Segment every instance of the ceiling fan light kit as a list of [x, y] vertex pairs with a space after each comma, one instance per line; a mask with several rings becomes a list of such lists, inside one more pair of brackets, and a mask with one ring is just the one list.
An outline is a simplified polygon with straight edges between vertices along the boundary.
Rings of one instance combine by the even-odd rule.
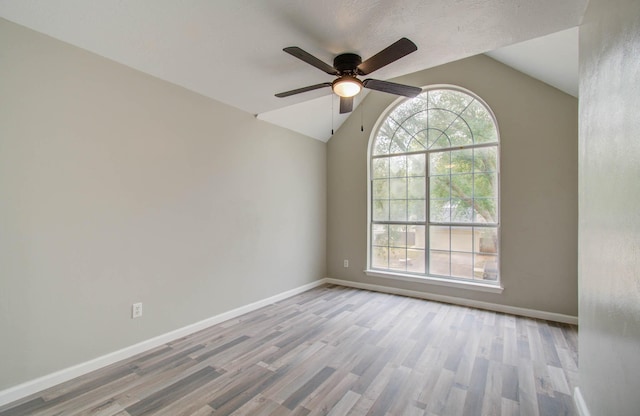
[[339, 54], [334, 60], [333, 67], [298, 47], [287, 47], [282, 50], [330, 75], [338, 76], [332, 83], [327, 82], [284, 92], [274, 95], [281, 98], [325, 87], [331, 86], [333, 92], [340, 97], [340, 113], [347, 113], [353, 110], [353, 98], [364, 88], [410, 97], [414, 97], [421, 93], [421, 88], [381, 80], [369, 79], [362, 81], [356, 77], [360, 75], [366, 75], [391, 63], [417, 50], [417, 46], [407, 38], [402, 38], [363, 62], [359, 55], [351, 53]]
[[352, 97], [358, 94], [363, 89], [363, 84], [360, 80], [353, 76], [345, 75], [341, 77], [336, 79], [332, 84], [332, 89], [334, 93], [341, 97], [347, 98]]

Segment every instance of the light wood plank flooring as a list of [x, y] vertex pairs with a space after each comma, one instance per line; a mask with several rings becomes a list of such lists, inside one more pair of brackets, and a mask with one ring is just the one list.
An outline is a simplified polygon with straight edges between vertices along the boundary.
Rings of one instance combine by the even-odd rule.
[[577, 380], [577, 327], [422, 300], [335, 286], [323, 286], [202, 331], [0, 408], [0, 415], [92, 415], [96, 416], [183, 415], [489, 415], [575, 415], [571, 394]]

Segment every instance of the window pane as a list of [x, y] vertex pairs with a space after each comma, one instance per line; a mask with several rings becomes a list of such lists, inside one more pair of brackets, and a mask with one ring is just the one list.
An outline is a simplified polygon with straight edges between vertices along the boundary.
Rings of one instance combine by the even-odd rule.
[[471, 227], [451, 227], [451, 250], [454, 251], [473, 252], [473, 232]]
[[456, 174], [451, 176], [451, 191], [452, 197], [463, 199], [469, 199], [473, 198], [473, 181], [474, 175], [470, 174]]
[[406, 226], [402, 225], [389, 225], [389, 246], [394, 247], [406, 247], [407, 243], [407, 239]]
[[388, 154], [389, 152], [389, 146], [390, 140], [388, 137], [379, 134], [376, 138], [376, 141], [374, 146], [374, 150], [373, 154], [376, 155], [381, 155]]
[[387, 269], [389, 264], [388, 261], [388, 248], [384, 247], [372, 247], [372, 267], [376, 268], [380, 268]]
[[481, 103], [476, 100], [462, 113], [462, 116], [469, 125], [474, 135], [474, 143], [484, 143], [497, 142], [497, 133], [493, 119], [485, 107]]
[[474, 175], [474, 196], [477, 198], [495, 198], [497, 195], [497, 178], [495, 173], [480, 173]]
[[376, 221], [389, 221], [389, 200], [372, 200], [373, 220]]
[[425, 154], [420, 154], [418, 155], [413, 155], [407, 156], [407, 168], [408, 176], [425, 176]]
[[401, 121], [405, 120], [414, 113], [416, 112], [416, 103], [412, 100], [405, 100], [399, 104], [393, 112], [393, 117], [397, 120]]
[[450, 200], [432, 199], [430, 202], [430, 222], [450, 222], [451, 218]]
[[454, 120], [446, 131], [449, 138], [452, 146], [465, 146], [473, 144], [473, 135], [467, 124], [460, 118]]
[[380, 224], [372, 224], [372, 244], [375, 246], [387, 246], [389, 241], [388, 234], [388, 225]]
[[451, 167], [451, 173], [469, 173], [473, 172], [473, 149], [466, 149], [464, 150], [450, 151], [451, 159], [450, 165]]
[[390, 170], [390, 177], [402, 177], [406, 176], [406, 156], [398, 156], [389, 158]]
[[430, 248], [434, 250], [450, 250], [450, 227], [442, 226], [430, 226]]
[[473, 254], [469, 253], [463, 253], [451, 252], [451, 276], [466, 278], [473, 279]]
[[474, 168], [475, 172], [497, 172], [497, 146], [493, 147], [479, 148], [474, 150]]
[[425, 273], [425, 254], [424, 250], [408, 249], [407, 252], [407, 271], [418, 273]]
[[389, 176], [389, 158], [377, 158], [372, 160], [372, 178], [385, 178]]
[[480, 223], [497, 223], [497, 200], [490, 198], [479, 198], [474, 200], [474, 211], [475, 215], [474, 221]]
[[408, 199], [425, 199], [426, 186], [426, 182], [425, 177], [409, 177], [408, 180]]
[[449, 175], [451, 172], [451, 152], [445, 151], [443, 152], [435, 152], [430, 154], [429, 157], [430, 170], [429, 172], [430, 176], [435, 175]]
[[490, 254], [494, 254], [498, 252], [498, 245], [497, 228], [482, 228], [476, 227], [474, 231], [474, 239], [476, 242], [476, 251], [480, 253]]
[[394, 178], [389, 180], [390, 186], [390, 199], [407, 199], [407, 178]]
[[449, 199], [451, 195], [450, 194], [450, 185], [451, 181], [450, 176], [433, 176], [429, 178], [430, 180], [430, 187], [429, 191], [431, 199]]
[[447, 89], [441, 89], [437, 90], [428, 91], [428, 99], [431, 107], [442, 108], [446, 108], [456, 113], [456, 114], [462, 112], [474, 99], [474, 98], [465, 93], [458, 91]]
[[407, 200], [390, 200], [390, 212], [389, 219], [392, 221], [407, 221]]
[[373, 199], [389, 199], [389, 179], [374, 179], [372, 184], [373, 194]]
[[451, 147], [451, 143], [447, 135], [443, 132], [439, 130], [431, 129], [429, 131], [429, 143], [430, 149], [448, 148]]
[[498, 276], [498, 261], [497, 256], [493, 255], [484, 255], [476, 254], [474, 259], [475, 265], [474, 267], [475, 277], [479, 279], [488, 280], [497, 280]]
[[426, 227], [421, 225], [410, 225], [407, 230], [407, 243], [409, 247], [415, 248], [424, 249], [426, 240], [425, 237], [425, 231]]
[[402, 127], [408, 131], [412, 136], [421, 131], [427, 123], [427, 112], [423, 110], [425, 106], [421, 103], [416, 103], [417, 105], [411, 105], [407, 107], [407, 111], [408, 110], [413, 114], [402, 122]]
[[407, 256], [406, 249], [402, 248], [389, 248], [389, 268], [404, 271], [406, 271], [407, 261]]
[[426, 208], [426, 200], [408, 200], [408, 221], [424, 221], [426, 216], [425, 208]]
[[430, 250], [429, 263], [429, 274], [437, 275], [450, 276], [450, 252], [444, 251]]
[[376, 137], [376, 142], [374, 148], [374, 154], [389, 154], [389, 148], [392, 137], [399, 125], [393, 118], [389, 117], [382, 124], [378, 133]]
[[451, 221], [454, 222], [464, 223], [468, 223], [472, 222], [473, 215], [473, 211], [468, 200], [464, 200], [455, 198], [452, 198], [450, 206], [451, 216]]
[[422, 151], [427, 149], [428, 139], [426, 132], [421, 131], [414, 135], [408, 149], [410, 152], [415, 151]]
[[394, 153], [406, 153], [409, 149], [409, 144], [412, 138], [405, 130], [406, 129], [402, 128], [396, 131], [392, 139], [391, 148]]
[[453, 113], [450, 111], [443, 109], [434, 108], [429, 110], [428, 113], [429, 120], [428, 125], [430, 129], [434, 129], [445, 133], [447, 129], [453, 121], [457, 118], [457, 114]]

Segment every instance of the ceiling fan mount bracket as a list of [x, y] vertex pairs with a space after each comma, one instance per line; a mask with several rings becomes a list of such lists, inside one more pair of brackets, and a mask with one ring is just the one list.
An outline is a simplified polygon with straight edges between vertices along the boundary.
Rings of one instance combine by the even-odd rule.
[[362, 59], [359, 55], [351, 53], [345, 53], [339, 55], [335, 57], [334, 62], [334, 68], [342, 75], [355, 75], [357, 72], [357, 67], [362, 63]]

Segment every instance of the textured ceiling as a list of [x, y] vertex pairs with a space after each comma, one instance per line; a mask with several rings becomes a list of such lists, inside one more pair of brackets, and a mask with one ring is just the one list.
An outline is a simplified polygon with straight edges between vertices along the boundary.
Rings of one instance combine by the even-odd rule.
[[330, 64], [336, 54], [346, 52], [359, 53], [364, 60], [405, 35], [418, 45], [418, 51], [372, 74], [373, 78], [388, 79], [574, 27], [579, 24], [588, 0], [379, 0], [334, 0], [312, 1], [270, 0], [147, 0], [125, 1], [83, 0], [0, 0], [0, 16], [17, 23], [230, 105], [265, 119], [322, 140], [328, 139], [331, 125], [337, 127], [345, 117], [331, 116], [330, 89], [323, 89], [283, 99], [274, 97], [274, 93], [331, 80], [330, 76], [281, 51], [286, 46], [299, 46]]

